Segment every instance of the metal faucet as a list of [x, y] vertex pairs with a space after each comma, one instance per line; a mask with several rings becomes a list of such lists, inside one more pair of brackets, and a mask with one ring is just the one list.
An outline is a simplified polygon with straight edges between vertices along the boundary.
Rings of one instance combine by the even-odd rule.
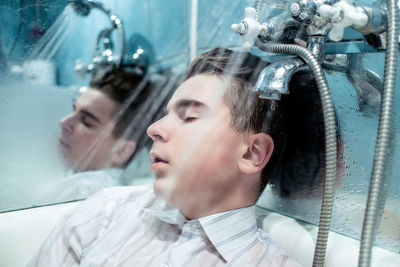
[[[350, 26], [364, 34], [379, 34], [385, 30], [386, 18], [382, 8], [377, 5], [370, 6], [358, 4], [352, 0], [296, 0], [293, 2], [287, 2], [285, 7], [290, 13], [292, 18], [287, 19], [283, 25], [290, 25], [297, 29], [297, 35], [294, 42], [308, 49], [315, 57], [320, 64], [324, 54], [324, 49], [327, 33], [332, 40], [337, 41], [341, 40], [344, 28]], [[282, 94], [288, 94], [288, 84], [292, 75], [305, 65], [304, 60], [291, 58], [273, 63], [264, 69], [261, 73], [257, 82], [254, 90], [260, 92], [260, 98], [279, 100]], [[243, 47], [250, 50], [257, 39], [264, 42], [279, 42], [286, 35], [274, 36], [278, 24], [273, 19], [262, 23], [258, 21], [260, 11], [263, 1], [258, 1], [254, 8], [248, 6], [245, 10], [245, 17], [240, 23], [232, 25], [231, 29], [243, 37]], [[349, 71], [348, 76], [350, 80], [359, 76]], [[363, 75], [371, 78], [370, 80], [376, 76], [371, 75]], [[308, 39], [303, 39], [306, 32]]]
[[[103, 30], [98, 35], [91, 64], [87, 65], [81, 62], [76, 63], [75, 70], [79, 76], [84, 77], [88, 73], [95, 74], [99, 69], [103, 69], [114, 65], [121, 66], [123, 62], [123, 58], [125, 54], [126, 47], [125, 42], [125, 37], [122, 20], [101, 4], [90, 0], [69, 0], [68, 3], [78, 15], [84, 16], [88, 16], [90, 12], [93, 8], [100, 10], [107, 15], [111, 22], [111, 27]], [[113, 55], [113, 43], [111, 39], [111, 32], [116, 29], [119, 31], [120, 45], [120, 57]], [[101, 41], [103, 44], [105, 50], [101, 51], [100, 46]]]
[[[296, 72], [307, 68], [307, 66], [303, 60], [299, 58], [290, 58], [274, 62], [263, 69], [259, 76], [254, 90], [260, 93], [259, 96], [260, 98], [273, 100], [280, 100], [281, 95], [290, 93], [288, 89], [290, 80], [293, 74]], [[308, 43], [308, 48], [320, 62], [324, 53], [325, 36], [320, 36], [318, 37], [310, 37]]]
[[259, 76], [255, 86], [254, 91], [259, 92], [259, 97], [264, 99], [277, 100], [281, 100], [281, 95], [289, 93], [289, 83], [291, 78], [294, 73], [302, 69], [306, 66], [304, 61], [298, 58], [291, 59], [287, 59], [278, 61], [271, 64], [262, 70]]

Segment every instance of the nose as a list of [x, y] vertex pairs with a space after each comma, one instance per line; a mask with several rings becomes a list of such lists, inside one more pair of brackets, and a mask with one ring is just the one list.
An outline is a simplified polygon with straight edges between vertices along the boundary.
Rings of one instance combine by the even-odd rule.
[[70, 133], [73, 131], [73, 114], [70, 114], [63, 118], [59, 121], [59, 124], [63, 132]]
[[154, 141], [160, 141], [164, 142], [168, 141], [169, 137], [168, 131], [166, 127], [165, 126], [165, 122], [164, 124], [165, 117], [164, 117], [150, 125], [147, 129], [147, 135]]

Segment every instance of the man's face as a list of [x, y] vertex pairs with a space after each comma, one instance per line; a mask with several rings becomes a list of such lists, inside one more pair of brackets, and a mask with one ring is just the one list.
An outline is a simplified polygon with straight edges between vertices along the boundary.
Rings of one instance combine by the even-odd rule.
[[76, 101], [74, 105], [74, 109], [72, 113], [60, 120], [61, 131], [59, 135], [59, 148], [67, 165], [75, 171], [93, 170], [110, 167], [111, 162], [112, 148], [116, 141], [111, 132], [114, 126], [112, 116], [117, 110], [118, 104], [99, 91], [94, 89], [87, 89]]
[[148, 135], [153, 139], [154, 143], [150, 153], [153, 161], [151, 168], [157, 179], [154, 185], [155, 192], [172, 204], [179, 208], [189, 207], [194, 208], [200, 205], [207, 207], [219, 202], [235, 188], [235, 184], [238, 173], [237, 163], [241, 155], [240, 148], [243, 148], [244, 139], [242, 134], [234, 131], [230, 126], [231, 116], [229, 109], [223, 101], [224, 88], [228, 85], [221, 79], [215, 76], [201, 74], [193, 77], [185, 81], [176, 91], [169, 102], [167, 108], [167, 115], [150, 126], [147, 131]]

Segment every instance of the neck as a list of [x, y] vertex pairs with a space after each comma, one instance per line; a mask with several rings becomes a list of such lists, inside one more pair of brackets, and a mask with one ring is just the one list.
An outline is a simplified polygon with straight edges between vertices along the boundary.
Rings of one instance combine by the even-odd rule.
[[178, 207], [179, 209], [185, 217], [191, 220], [196, 219], [223, 212], [233, 210], [250, 206], [254, 205], [256, 202], [253, 198], [249, 198], [250, 194], [246, 194], [240, 193], [242, 194], [233, 194], [226, 196], [218, 202], [206, 201], [198, 201], [194, 203], [185, 202], [185, 204]]

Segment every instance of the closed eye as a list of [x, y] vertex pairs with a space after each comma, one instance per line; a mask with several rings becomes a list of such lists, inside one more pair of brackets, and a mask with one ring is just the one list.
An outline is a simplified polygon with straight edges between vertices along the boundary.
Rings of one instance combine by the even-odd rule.
[[210, 112], [210, 111], [209, 107], [202, 102], [192, 99], [179, 99], [174, 105], [174, 110], [180, 119], [181, 120], [185, 123], [192, 122], [200, 118], [204, 117], [205, 114]]
[[184, 122], [191, 122], [197, 119], [197, 117], [186, 117], [185, 119], [184, 117]]
[[92, 128], [95, 127], [101, 123], [99, 119], [91, 113], [85, 110], [80, 110], [80, 122], [85, 126], [88, 128]]
[[81, 123], [88, 128], [92, 128], [94, 126], [90, 123], [91, 117], [90, 119], [87, 115], [83, 114], [82, 116], [81, 114], [80, 121]]

